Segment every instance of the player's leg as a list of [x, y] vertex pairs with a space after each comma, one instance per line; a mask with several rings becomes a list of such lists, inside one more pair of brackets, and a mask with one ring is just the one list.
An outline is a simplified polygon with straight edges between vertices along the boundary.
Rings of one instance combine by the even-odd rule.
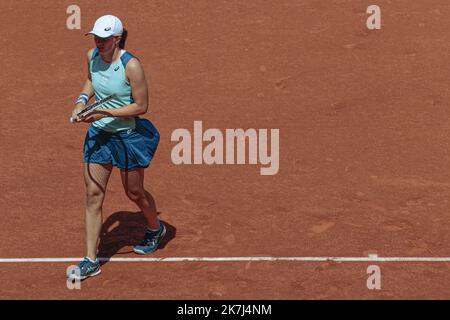
[[158, 230], [160, 226], [159, 221], [157, 217], [157, 212], [155, 202], [153, 196], [149, 192], [144, 189], [144, 168], [139, 168], [133, 171], [121, 170], [121, 176], [122, 182], [125, 192], [129, 199], [136, 203], [136, 204], [140, 209], [143, 213], [147, 221], [148, 228], [154, 230]]
[[162, 222], [160, 222], [157, 216], [157, 212], [154, 199], [150, 193], [145, 190], [143, 186], [144, 178], [144, 168], [140, 168], [132, 171], [121, 170], [121, 176], [123, 185], [126, 193], [129, 198], [136, 203], [143, 213], [147, 221], [147, 230], [143, 240], [140, 244], [136, 245], [133, 249], [136, 253], [143, 254], [151, 253], [155, 251], [166, 233], [166, 228]]
[[86, 212], [85, 216], [86, 230], [87, 257], [93, 260], [97, 259], [97, 248], [102, 226], [102, 207], [105, 196], [108, 181], [113, 167], [109, 163], [108, 165], [92, 163], [85, 163], [84, 174], [86, 189]]

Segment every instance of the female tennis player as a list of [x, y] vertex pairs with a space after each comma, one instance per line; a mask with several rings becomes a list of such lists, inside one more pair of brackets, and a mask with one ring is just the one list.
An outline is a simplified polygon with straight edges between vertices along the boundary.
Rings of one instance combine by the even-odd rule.
[[[97, 252], [102, 223], [102, 207], [109, 178], [114, 166], [120, 169], [122, 183], [127, 195], [143, 212], [147, 221], [147, 229], [142, 242], [133, 248], [136, 253], [147, 254], [155, 251], [166, 232], [166, 227], [158, 219], [153, 197], [144, 188], [144, 169], [148, 167], [156, 151], [159, 141], [159, 133], [149, 120], [138, 118], [148, 111], [148, 89], [143, 69], [138, 59], [124, 49], [123, 44], [126, 36], [121, 21], [115, 16], [107, 15], [101, 17], [96, 21], [92, 31], [88, 33], [94, 36], [96, 47], [88, 52], [87, 58], [88, 66], [88, 76], [71, 116], [75, 123], [90, 123], [84, 146], [84, 176], [87, 196], [85, 216], [87, 255], [78, 266], [80, 270], [73, 270], [69, 277], [81, 280], [97, 275], [101, 272]], [[115, 98], [86, 115], [77, 116], [92, 96], [99, 100], [115, 93]]]

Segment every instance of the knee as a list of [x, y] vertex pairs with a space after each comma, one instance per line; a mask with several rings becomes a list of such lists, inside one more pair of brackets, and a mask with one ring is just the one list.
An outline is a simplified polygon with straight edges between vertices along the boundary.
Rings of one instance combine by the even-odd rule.
[[129, 190], [125, 192], [127, 196], [131, 201], [138, 203], [142, 202], [145, 198], [145, 196], [143, 192], [136, 190]]
[[92, 189], [88, 188], [86, 192], [86, 202], [88, 207], [101, 207], [103, 202], [104, 197], [104, 193], [100, 190], [96, 189]]

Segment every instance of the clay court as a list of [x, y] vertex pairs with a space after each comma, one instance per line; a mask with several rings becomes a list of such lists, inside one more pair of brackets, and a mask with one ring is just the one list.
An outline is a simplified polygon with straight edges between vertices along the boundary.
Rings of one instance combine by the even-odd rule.
[[[368, 31], [366, 9], [373, 2], [356, 0], [196, 1], [5, 1], [0, 1], [0, 19], [3, 23], [0, 82], [3, 94], [0, 139], [0, 210], [2, 218], [0, 229], [0, 299], [257, 299], [450, 299], [450, 147], [450, 67], [450, 2], [443, 0], [425, 1], [381, 0], [382, 30]], [[102, 265], [102, 274], [81, 283], [81, 290], [69, 290], [66, 285], [66, 268], [85, 254], [84, 210], [85, 206], [82, 154], [87, 124], [71, 125], [68, 120], [86, 75], [86, 51], [94, 46], [92, 38], [84, 36], [98, 17], [108, 13], [120, 16], [129, 33], [126, 49], [140, 58], [150, 86], [150, 108], [145, 117], [151, 119], [162, 135], [157, 154], [146, 174], [145, 186], [155, 198], [160, 218], [170, 229], [162, 247], [148, 258], [319, 257], [367, 258], [371, 253], [383, 257], [414, 258], [410, 261], [342, 261], [285, 260], [261, 261], [113, 261], [117, 258], [143, 258], [132, 253], [132, 245], [140, 240], [146, 223], [138, 208], [125, 196], [117, 169], [111, 175], [103, 211], [105, 223], [101, 243], [101, 257], [114, 259]], [[180, 127], [192, 131], [194, 121], [203, 121], [203, 128], [276, 128], [280, 130], [280, 163], [277, 175], [260, 175], [260, 165], [173, 165], [171, 133]], [[81, 30], [66, 29], [66, 8], [73, 3], [81, 7]], [[366, 285], [368, 265], [380, 266], [382, 290], [369, 290]], [[61, 258], [77, 258], [72, 262], [57, 262]], [[26, 260], [50, 258], [49, 263]]]

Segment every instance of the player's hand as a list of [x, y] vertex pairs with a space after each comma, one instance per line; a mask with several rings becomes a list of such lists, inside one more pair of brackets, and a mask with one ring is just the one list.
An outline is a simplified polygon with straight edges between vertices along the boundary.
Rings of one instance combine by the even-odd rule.
[[71, 119], [72, 122], [74, 123], [81, 122], [81, 119], [76, 115], [81, 111], [82, 111], [85, 106], [81, 103], [77, 103], [75, 107], [72, 112]]
[[106, 117], [106, 115], [95, 110], [95, 111], [87, 113], [87, 114], [81, 116], [81, 120], [82, 122], [91, 123]]

